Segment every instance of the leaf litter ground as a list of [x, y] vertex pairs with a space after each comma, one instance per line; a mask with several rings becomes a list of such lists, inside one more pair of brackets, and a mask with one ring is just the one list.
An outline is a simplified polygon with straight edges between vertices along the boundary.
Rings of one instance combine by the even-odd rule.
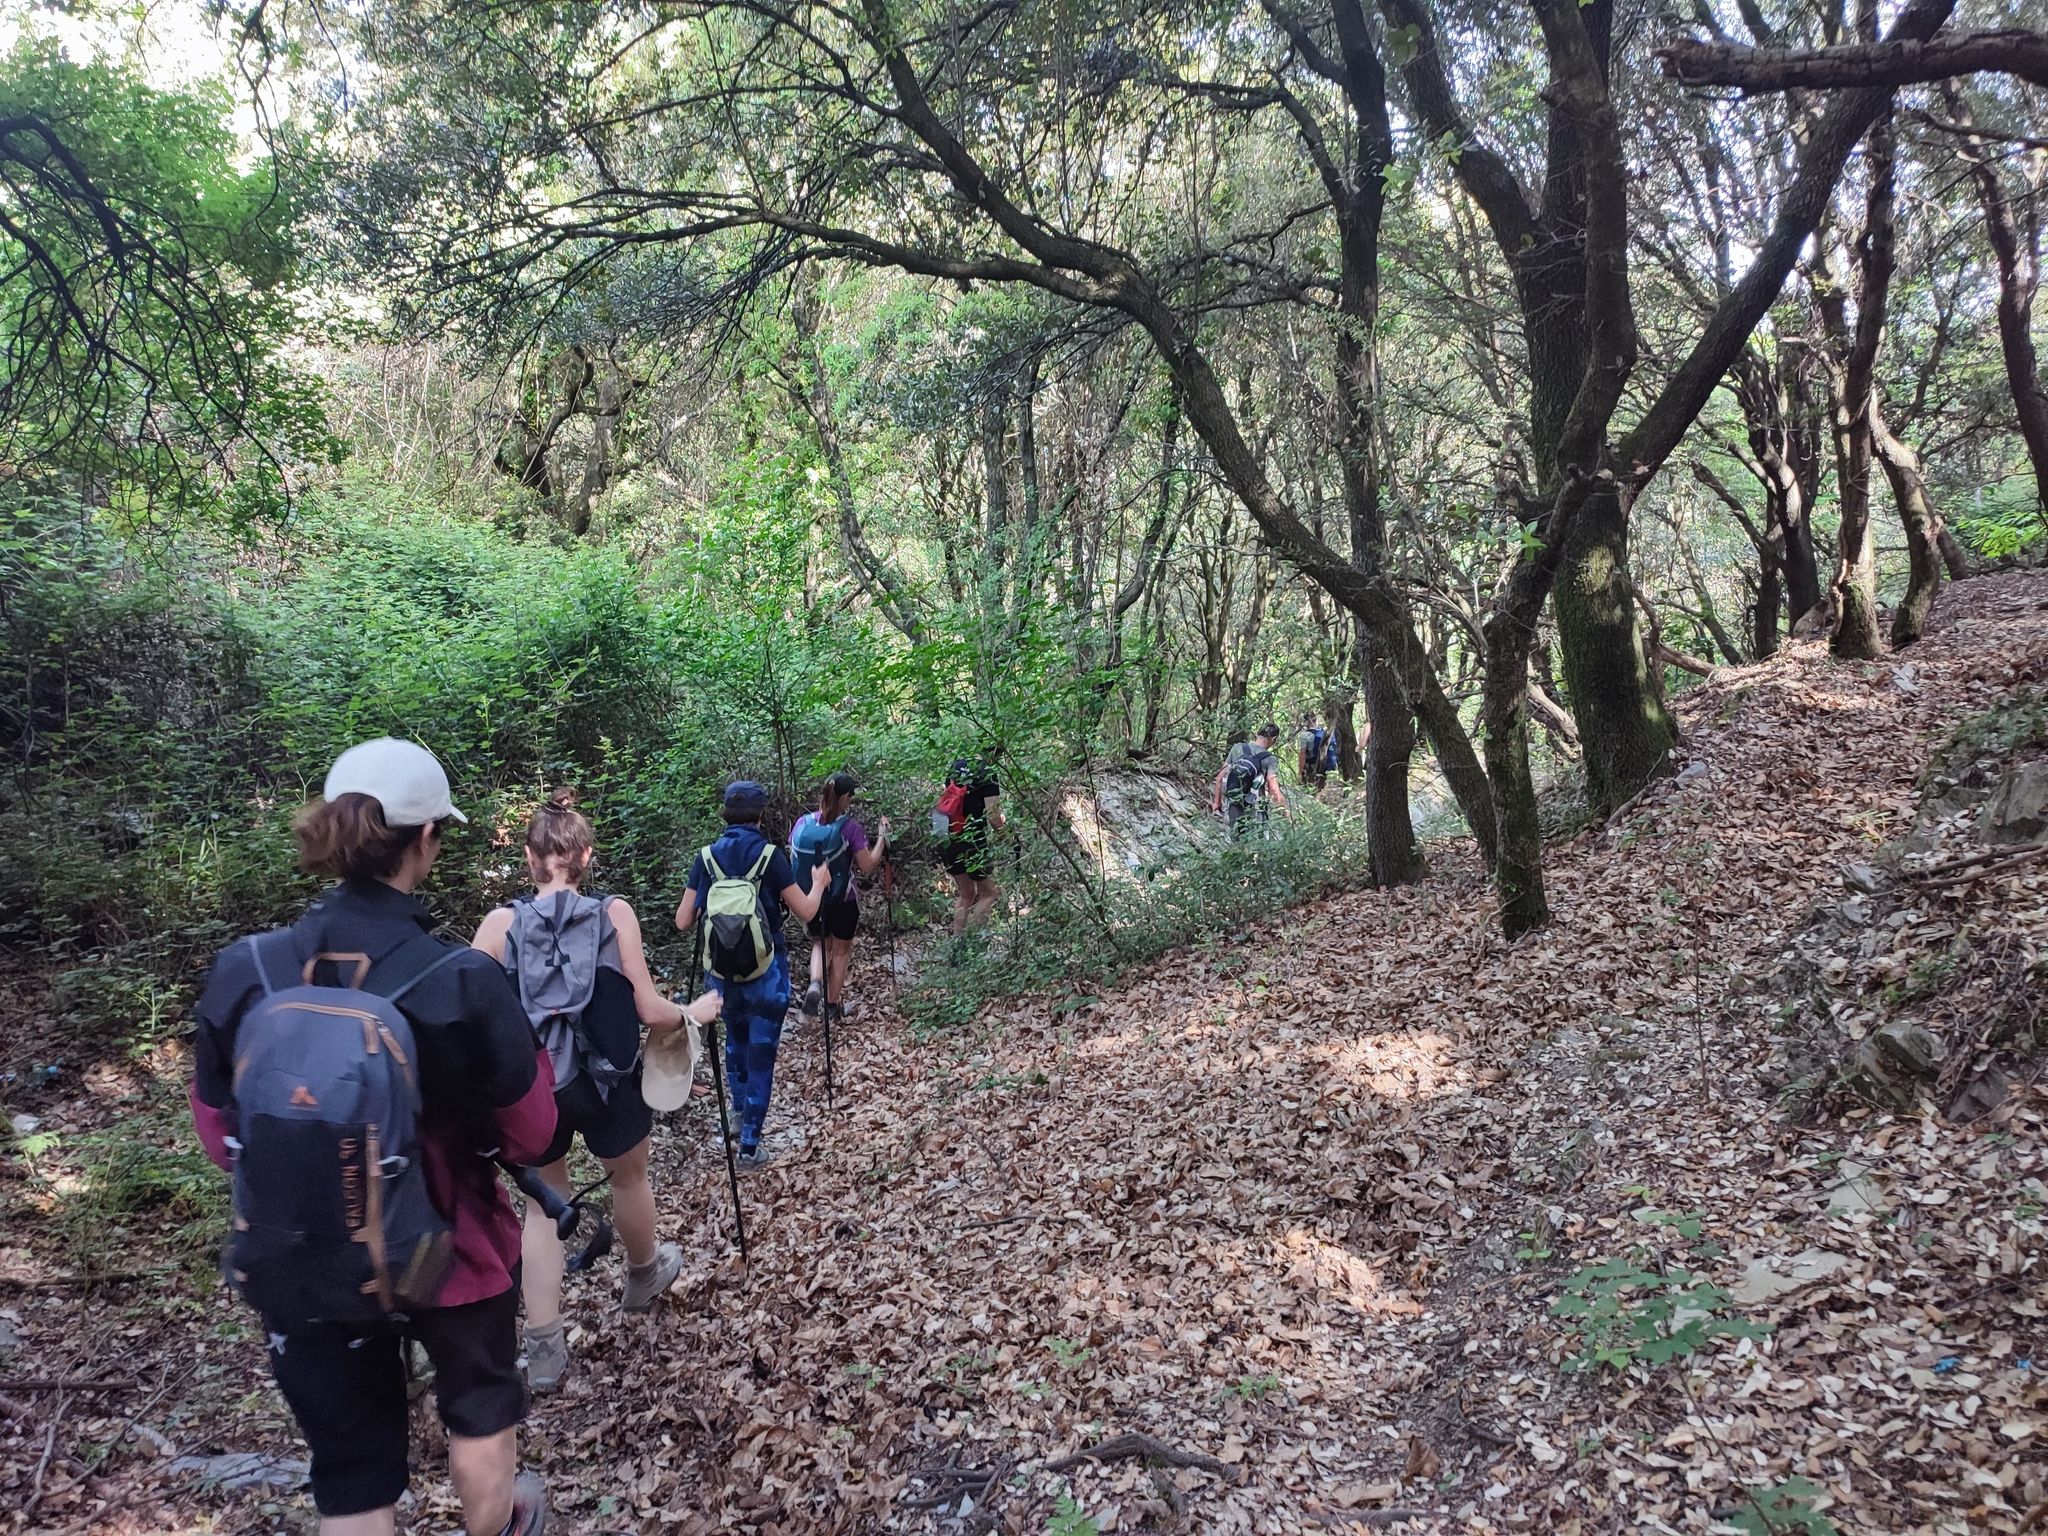
[[[889, 1013], [880, 966], [862, 972], [868, 1007], [834, 1039], [838, 1113], [827, 1114], [814, 1024], [785, 1035], [775, 1161], [743, 1181], [752, 1263], [739, 1264], [709, 1099], [700, 1096], [657, 1140], [665, 1225], [693, 1260], [669, 1303], [646, 1320], [618, 1314], [615, 1271], [571, 1283], [576, 1364], [563, 1392], [538, 1403], [526, 1439], [567, 1529], [700, 1532], [1473, 1531], [2017, 1531], [2048, 1493], [2041, 1360], [2044, 1096], [2015, 1057], [2002, 1103], [1965, 1124], [1777, 1093], [1795, 986], [1849, 1047], [1917, 991], [1899, 980], [1970, 932], [2035, 1001], [2048, 934], [2048, 860], [1923, 890], [1912, 871], [1968, 852], [1955, 825], [1888, 873], [1883, 923], [1833, 921], [1845, 875], [1912, 825], [1922, 766], [1962, 719], [2048, 677], [2048, 579], [2011, 574], [1948, 591], [1929, 639], [1897, 659], [1840, 665], [1811, 643], [1686, 693], [1684, 766], [1609, 823], [1552, 852], [1553, 925], [1514, 947], [1499, 941], [1480, 871], [1453, 852], [1420, 888], [1341, 895], [1153, 964], [1094, 1000], [1025, 998], [960, 1032], [917, 1040]], [[0, 1492], [43, 1487], [31, 1524], [86, 1529], [283, 1529], [305, 1521], [302, 1496], [172, 1474], [172, 1451], [294, 1452], [251, 1331], [197, 1285], [81, 1310], [57, 1266], [14, 1252], [9, 1376], [134, 1379], [132, 1394], [99, 1400], [1, 1397]], [[1707, 1331], [1669, 1363], [1570, 1368], [1582, 1344], [1551, 1311], [1571, 1275], [1610, 1259], [1668, 1298], [1659, 1337], [1711, 1320], [1769, 1324], [1762, 1338]], [[454, 1528], [438, 1454], [428, 1449], [414, 1525]], [[1934, 1019], [1964, 1057], [1984, 1050], [1960, 1004]]]

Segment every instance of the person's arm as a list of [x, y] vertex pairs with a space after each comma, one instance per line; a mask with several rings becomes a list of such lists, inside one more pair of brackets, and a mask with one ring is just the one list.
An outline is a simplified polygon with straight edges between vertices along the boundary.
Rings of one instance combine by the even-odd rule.
[[546, 1152], [557, 1128], [552, 1065], [500, 964], [458, 963], [462, 1023], [467, 1046], [466, 1083], [488, 1113], [501, 1158], [516, 1164], [531, 1165]]
[[187, 1094], [196, 1132], [209, 1159], [225, 1172], [232, 1168], [232, 1155], [228, 1145], [234, 1129], [230, 1114], [233, 1072], [232, 1045], [234, 1030], [253, 993], [259, 990], [247, 944], [233, 946], [216, 959], [195, 1009], [194, 1075]]
[[684, 1008], [662, 995], [653, 980], [647, 963], [642, 932], [636, 915], [628, 902], [615, 896], [607, 908], [617, 940], [620, 970], [633, 988], [636, 1012], [641, 1022], [651, 1030], [666, 1032], [680, 1026], [686, 1017]]
[[1281, 787], [1276, 768], [1269, 766], [1266, 777], [1267, 790], [1271, 798], [1283, 811], [1287, 811], [1287, 801]]
[[679, 931], [688, 931], [696, 920], [700, 905], [699, 886], [700, 878], [707, 873], [703, 867], [703, 855], [701, 851], [692, 861], [684, 895], [679, 903], [674, 923]]
[[1229, 763], [1227, 759], [1219, 769], [1214, 782], [1212, 797], [1212, 812], [1222, 813], [1224, 785], [1229, 771]]
[[871, 876], [882, 866], [891, 826], [887, 818], [882, 818], [878, 823], [876, 840], [872, 843], [863, 842], [854, 852], [854, 864], [861, 874]]
[[513, 917], [512, 908], [500, 907], [488, 913], [479, 926], [471, 941], [471, 947], [485, 954], [502, 965], [506, 962], [506, 941], [509, 934]]
[[796, 883], [794, 872], [782, 855], [778, 854], [789, 880], [780, 890], [781, 901], [801, 922], [808, 923], [816, 916], [829, 882], [829, 868], [823, 863], [812, 866], [810, 887], [807, 891]]
[[998, 794], [991, 793], [985, 797], [985, 812], [988, 824], [992, 832], [1000, 832], [1006, 829], [1006, 821], [1002, 811], [1000, 798]]

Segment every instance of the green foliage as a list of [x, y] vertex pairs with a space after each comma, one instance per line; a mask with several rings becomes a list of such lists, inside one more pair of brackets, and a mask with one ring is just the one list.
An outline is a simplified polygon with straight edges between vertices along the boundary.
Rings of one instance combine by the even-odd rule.
[[1045, 1527], [1046, 1536], [1100, 1536], [1100, 1527], [1097, 1521], [1083, 1510], [1070, 1494], [1063, 1493], [1058, 1498]]
[[1986, 560], [2008, 560], [2039, 556], [2048, 551], [2048, 513], [2043, 510], [2041, 492], [2029, 475], [2015, 475], [1985, 488], [1966, 511], [1958, 511], [1953, 522], [1958, 535], [1971, 550]]
[[194, 1144], [185, 1123], [182, 1095], [166, 1090], [142, 1111], [129, 1113], [115, 1127], [57, 1143], [56, 1138], [34, 1138], [44, 1145], [21, 1148], [33, 1171], [37, 1194], [47, 1203], [66, 1263], [88, 1280], [128, 1271], [145, 1239], [155, 1252], [168, 1252], [195, 1280], [213, 1268], [229, 1218], [229, 1182]]
[[[1672, 1266], [1640, 1244], [1626, 1255], [1584, 1266], [1565, 1281], [1551, 1314], [1563, 1318], [1579, 1349], [1571, 1364], [1580, 1370], [1605, 1365], [1622, 1371], [1635, 1364], [1654, 1366], [1694, 1355], [1715, 1338], [1759, 1338], [1768, 1336], [1769, 1328], [1733, 1315], [1733, 1302], [1724, 1289], [1687, 1268]], [[1637, 1213], [1645, 1224], [1669, 1229], [1703, 1257], [1719, 1250], [1701, 1241], [1700, 1218], [1651, 1209]]]
[[1064, 988], [1065, 1000], [1053, 1006], [1073, 1012], [1083, 996], [1129, 967], [1173, 949], [1236, 934], [1288, 907], [1358, 882], [1367, 868], [1364, 818], [1302, 801], [1297, 820], [1270, 822], [1262, 836], [1233, 844], [1203, 828], [1183, 839], [1161, 840], [1150, 862], [1135, 870], [1107, 872], [1046, 836], [1022, 846], [1014, 874], [1030, 893], [1005, 921], [931, 946], [917, 983], [904, 994], [905, 1008], [919, 1025], [931, 1030], [968, 1024], [993, 1000], [1019, 992]]
[[1765, 1488], [1748, 1490], [1745, 1503], [1725, 1516], [1730, 1526], [1754, 1536], [1784, 1536], [1784, 1532], [1802, 1536], [1837, 1536], [1838, 1527], [1820, 1511], [1826, 1491], [1807, 1478], [1793, 1477]]
[[292, 197], [267, 159], [246, 162], [230, 124], [232, 103], [222, 89], [162, 90], [127, 63], [74, 60], [54, 42], [28, 31], [0, 59], [0, 112], [12, 125], [0, 144], [6, 192], [0, 224], [0, 340], [8, 377], [0, 417], [0, 452], [19, 488], [80, 487], [131, 522], [179, 524], [198, 514], [224, 514], [244, 523], [280, 510], [289, 478], [306, 465], [339, 461], [317, 387], [283, 362], [280, 348], [294, 324], [287, 293], [294, 262]]
[[1071, 1370], [1095, 1354], [1092, 1348], [1060, 1336], [1048, 1336], [1044, 1342], [1062, 1370]]
[[1281, 1389], [1283, 1384], [1279, 1376], [1269, 1373], [1243, 1375], [1238, 1381], [1223, 1389], [1224, 1395], [1237, 1398], [1244, 1401], [1261, 1401]]

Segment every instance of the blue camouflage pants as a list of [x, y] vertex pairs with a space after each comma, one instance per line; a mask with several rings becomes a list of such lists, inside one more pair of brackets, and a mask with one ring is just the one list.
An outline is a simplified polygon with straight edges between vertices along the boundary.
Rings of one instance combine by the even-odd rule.
[[724, 1000], [722, 1017], [725, 1027], [725, 1067], [730, 1096], [739, 1121], [739, 1138], [742, 1148], [751, 1148], [759, 1143], [770, 1100], [777, 1047], [791, 996], [787, 956], [778, 951], [767, 972], [750, 982], [729, 982], [714, 976], [708, 979]]

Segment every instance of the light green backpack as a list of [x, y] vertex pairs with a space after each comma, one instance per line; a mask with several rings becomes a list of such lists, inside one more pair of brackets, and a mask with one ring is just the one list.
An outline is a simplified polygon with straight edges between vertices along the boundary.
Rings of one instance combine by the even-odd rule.
[[700, 854], [713, 878], [704, 905], [707, 967], [712, 975], [731, 983], [747, 983], [765, 974], [774, 960], [774, 947], [763, 910], [760, 883], [776, 848], [768, 843], [745, 875], [729, 875], [722, 869], [708, 845]]

